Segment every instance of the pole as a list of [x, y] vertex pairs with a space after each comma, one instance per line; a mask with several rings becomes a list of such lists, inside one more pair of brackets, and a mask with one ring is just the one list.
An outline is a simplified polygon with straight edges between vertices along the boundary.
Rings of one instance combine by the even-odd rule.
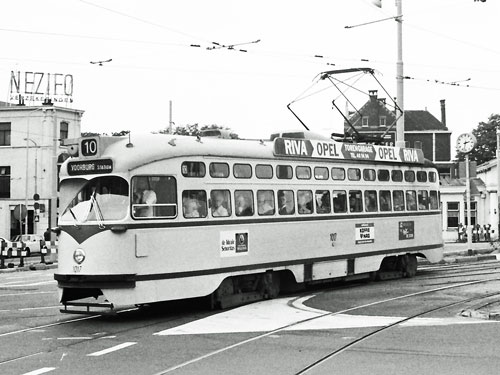
[[404, 141], [405, 143], [404, 134], [404, 88], [403, 79], [404, 75], [403, 71], [402, 30], [402, 25], [403, 21], [402, 16], [402, 0], [396, 0], [397, 14], [396, 23], [397, 21], [397, 61], [396, 66], [397, 74], [396, 78], [397, 88], [397, 105], [400, 110], [396, 110], [398, 118], [396, 125], [396, 146], [400, 147], [404, 147]]
[[[51, 228], [56, 227], [57, 223], [57, 189], [58, 185], [57, 166], [57, 148], [58, 144], [57, 129], [57, 125], [56, 112], [53, 107], [51, 113], [52, 137], [52, 182], [51, 180], [52, 186], [50, 200], [50, 219], [49, 223]], [[51, 231], [51, 241], [56, 241], [55, 233]], [[49, 109], [46, 110], [49, 111]]]
[[169, 103], [169, 124], [168, 133], [171, 134], [172, 134], [172, 100], [170, 100]]
[[496, 145], [497, 146], [496, 153], [497, 169], [496, 167], [497, 173], [497, 226], [497, 239], [500, 240], [500, 124], [496, 129], [497, 142]]
[[466, 172], [466, 203], [467, 213], [466, 211], [467, 219], [467, 243], [468, 255], [473, 255], [472, 246], [472, 227], [471, 218], [470, 185], [470, 181], [469, 158], [469, 154], [465, 154]]
[[[27, 131], [26, 144], [26, 166], [25, 187], [25, 202], [24, 204], [26, 208], [27, 211], [28, 208], [28, 186], [29, 172], [28, 174], [29, 168], [29, 140], [28, 142], [29, 136], [29, 117], [28, 119]], [[25, 220], [25, 234], [28, 234], [28, 222], [29, 218], [28, 211]], [[23, 234], [22, 231], [21, 229], [21, 234]]]

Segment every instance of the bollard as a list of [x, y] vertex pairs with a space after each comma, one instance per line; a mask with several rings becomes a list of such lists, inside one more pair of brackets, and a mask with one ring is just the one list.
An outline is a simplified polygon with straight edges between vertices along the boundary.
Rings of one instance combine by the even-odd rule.
[[490, 242], [491, 242], [491, 236], [490, 232], [491, 224], [487, 224], [489, 225], [484, 225], [485, 237], [485, 241]]

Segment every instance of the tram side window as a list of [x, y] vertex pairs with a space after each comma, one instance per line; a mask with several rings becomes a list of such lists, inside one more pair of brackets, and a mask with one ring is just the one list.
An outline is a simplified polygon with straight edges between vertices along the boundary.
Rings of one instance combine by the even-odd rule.
[[405, 209], [404, 192], [401, 190], [397, 190], [393, 191], [393, 197], [394, 211], [404, 211]]
[[183, 162], [181, 166], [181, 171], [183, 176], [186, 177], [204, 177], [206, 172], [205, 165], [203, 162]]
[[438, 192], [436, 191], [430, 191], [430, 209], [435, 210], [439, 209], [439, 205]]
[[293, 175], [293, 170], [291, 166], [287, 165], [277, 165], [276, 170], [276, 175], [278, 179], [292, 179]]
[[210, 163], [209, 169], [210, 175], [211, 177], [216, 178], [227, 178], [229, 175], [229, 165], [226, 163], [217, 163], [213, 162], [215, 163]]
[[330, 213], [331, 211], [331, 207], [330, 192], [327, 190], [316, 190], [315, 193], [316, 209], [316, 213], [321, 214]]
[[379, 181], [389, 181], [390, 177], [390, 175], [389, 170], [383, 169], [379, 169], [377, 172], [377, 176]]
[[377, 192], [374, 190], [367, 190], [369, 191], [365, 191], [365, 211], [368, 212], [376, 212], [378, 211], [377, 200]]
[[406, 182], [414, 182], [415, 180], [415, 172], [412, 170], [406, 170], [404, 173], [404, 178]]
[[429, 173], [429, 182], [436, 182], [436, 173], [432, 171], [430, 172]]
[[406, 191], [406, 209], [409, 211], [416, 211], [417, 209], [417, 205], [416, 192], [414, 191]]
[[391, 173], [391, 178], [393, 182], [402, 182], [403, 180], [403, 174], [401, 170], [392, 170]]
[[345, 180], [345, 172], [344, 168], [336, 167], [332, 167], [331, 170], [331, 175], [333, 180]]
[[385, 211], [390, 211], [392, 210], [391, 199], [391, 192], [387, 190], [381, 190], [379, 194], [379, 199], [380, 211], [387, 212]]
[[254, 212], [253, 191], [249, 190], [237, 190], [234, 192], [235, 206], [235, 212], [236, 216], [252, 216]]
[[261, 215], [274, 215], [275, 212], [274, 193], [272, 190], [258, 190], [257, 192], [258, 214]]
[[168, 176], [137, 176], [132, 179], [133, 202], [132, 207], [132, 216], [135, 218], [173, 218], [177, 216], [177, 210], [176, 181], [174, 177]]
[[297, 166], [296, 169], [296, 175], [297, 179], [311, 179], [311, 168], [308, 166]]
[[324, 167], [315, 167], [314, 170], [315, 179], [318, 180], [328, 180], [329, 176], [328, 172], [328, 168]]
[[359, 181], [361, 178], [361, 173], [360, 169], [356, 168], [348, 168], [347, 175], [348, 175], [348, 179], [352, 181]]
[[420, 182], [427, 182], [427, 172], [425, 171], [417, 171], [417, 181]]
[[273, 176], [273, 170], [271, 165], [265, 165], [259, 164], [261, 165], [257, 165], [255, 171], [257, 178], [262, 179], [271, 179]]
[[362, 192], [360, 191], [349, 191], [349, 204], [350, 212], [361, 212], [363, 211], [363, 207]]
[[347, 196], [346, 191], [340, 190], [335, 190], [332, 192], [333, 200], [333, 208], [335, 213], [343, 213], [347, 212]]
[[235, 178], [251, 178], [252, 176], [252, 169], [251, 165], [247, 164], [234, 164], [233, 169], [233, 174]]
[[294, 196], [294, 192], [291, 190], [278, 190], [278, 211], [280, 215], [290, 215], [295, 213]]
[[424, 190], [418, 190], [418, 209], [421, 210], [428, 210], [429, 208], [429, 202], [428, 191]]
[[363, 172], [363, 179], [366, 181], [375, 181], [376, 175], [376, 174], [374, 169], [364, 169]]
[[203, 190], [186, 190], [182, 192], [183, 214], [185, 218], [203, 218], [207, 216], [207, 201], [206, 192]]
[[297, 193], [297, 201], [298, 213], [301, 214], [310, 214], [313, 212], [312, 191], [308, 190], [299, 190]]
[[231, 215], [231, 205], [230, 194], [228, 190], [212, 190], [210, 196], [211, 198], [210, 205], [212, 217], [226, 217]]

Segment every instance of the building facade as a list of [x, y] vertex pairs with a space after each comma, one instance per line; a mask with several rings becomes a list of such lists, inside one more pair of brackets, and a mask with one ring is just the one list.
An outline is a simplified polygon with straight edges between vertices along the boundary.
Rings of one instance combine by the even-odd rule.
[[[0, 236], [9, 239], [20, 233], [29, 233], [42, 234], [50, 224], [51, 207], [57, 199], [58, 166], [66, 159], [66, 149], [59, 144], [62, 139], [79, 137], [81, 132], [81, 118], [84, 111], [54, 106], [50, 101], [38, 106], [14, 105], [0, 102]], [[26, 219], [17, 221], [15, 208], [24, 205], [27, 209]]]

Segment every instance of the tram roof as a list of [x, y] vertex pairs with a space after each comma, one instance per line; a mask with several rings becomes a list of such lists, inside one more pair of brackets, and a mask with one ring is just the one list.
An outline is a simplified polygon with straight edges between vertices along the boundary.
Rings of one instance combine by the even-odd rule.
[[[84, 173], [85, 162], [90, 163], [96, 160], [111, 159], [114, 171], [130, 171], [153, 162], [178, 157], [216, 157], [242, 159], [253, 159], [280, 160], [284, 159], [338, 161], [342, 160], [357, 161], [423, 165], [425, 162], [422, 150], [387, 146], [379, 146], [367, 144], [340, 143], [332, 140], [326, 140], [277, 138], [273, 141], [265, 140], [245, 140], [158, 134], [137, 135], [120, 137], [90, 137], [98, 141], [98, 151], [95, 155], [68, 159], [61, 171], [61, 177], [77, 174], [81, 175], [90, 173]], [[68, 165], [81, 165], [80, 172], [72, 173], [67, 169]], [[81, 149], [81, 140], [90, 138], [81, 138], [79, 146]]]

